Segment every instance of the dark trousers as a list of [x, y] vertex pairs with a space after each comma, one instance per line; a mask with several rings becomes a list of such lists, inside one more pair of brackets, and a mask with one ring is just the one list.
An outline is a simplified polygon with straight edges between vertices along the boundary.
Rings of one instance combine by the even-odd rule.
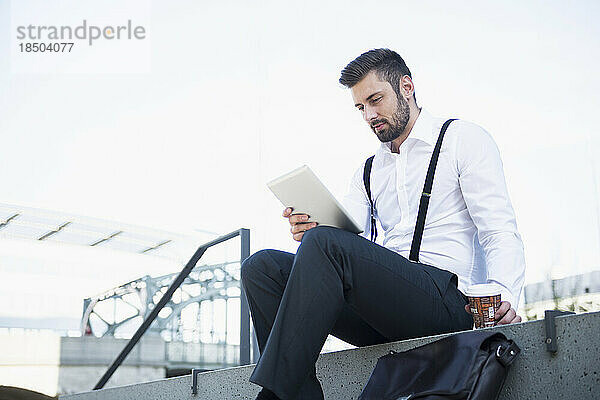
[[315, 374], [315, 362], [329, 333], [353, 345], [362, 346], [473, 328], [473, 319], [464, 309], [467, 299], [457, 288], [457, 276], [447, 271], [410, 261], [394, 252], [354, 234], [334, 228], [318, 226], [305, 233], [296, 255], [275, 250], [262, 250], [249, 257], [242, 265], [242, 280], [248, 301], [261, 355], [250, 381], [270, 390], [283, 399], [323, 399], [323, 393]]

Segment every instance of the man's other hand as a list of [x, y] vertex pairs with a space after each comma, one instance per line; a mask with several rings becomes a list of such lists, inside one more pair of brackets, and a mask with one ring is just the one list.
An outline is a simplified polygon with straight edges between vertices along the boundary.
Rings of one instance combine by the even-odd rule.
[[301, 241], [303, 236], [306, 231], [319, 225], [315, 222], [308, 222], [309, 216], [305, 214], [292, 214], [293, 209], [288, 207], [283, 211], [283, 217], [288, 218], [291, 228], [290, 230], [293, 236], [293, 239], [299, 242]]
[[[522, 319], [511, 306], [510, 302], [506, 301], [502, 301], [500, 306], [494, 317], [495, 319], [495, 325], [502, 325], [507, 324], [518, 323], [522, 321]], [[465, 310], [470, 314], [472, 314], [469, 305], [465, 305]]]

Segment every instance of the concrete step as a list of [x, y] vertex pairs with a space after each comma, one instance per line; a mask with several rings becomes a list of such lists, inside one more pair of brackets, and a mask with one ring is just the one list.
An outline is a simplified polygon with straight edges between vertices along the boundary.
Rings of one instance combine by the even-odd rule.
[[[514, 339], [523, 351], [512, 366], [499, 400], [546, 399], [600, 399], [600, 312], [556, 317], [556, 324], [559, 350], [555, 355], [546, 350], [544, 321], [540, 320], [488, 329], [504, 333], [508, 338]], [[191, 395], [191, 375], [71, 395], [61, 396], [60, 400], [138, 400], [172, 400], [195, 400], [254, 399], [260, 388], [248, 382], [253, 365], [203, 373], [198, 376], [198, 395]], [[356, 399], [367, 381], [378, 358], [391, 350], [404, 351], [439, 339], [448, 335], [440, 335], [336, 352], [322, 354], [317, 363], [317, 374], [322, 383], [326, 399]]]

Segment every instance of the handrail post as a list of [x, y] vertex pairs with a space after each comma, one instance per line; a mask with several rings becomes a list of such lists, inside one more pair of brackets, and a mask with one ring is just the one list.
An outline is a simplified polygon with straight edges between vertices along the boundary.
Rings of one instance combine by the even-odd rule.
[[[250, 319], [249, 308], [244, 288], [240, 281], [240, 346], [239, 365], [245, 365], [250, 364]], [[241, 228], [240, 230], [241, 246], [241, 253], [240, 266], [250, 254], [250, 230]]]

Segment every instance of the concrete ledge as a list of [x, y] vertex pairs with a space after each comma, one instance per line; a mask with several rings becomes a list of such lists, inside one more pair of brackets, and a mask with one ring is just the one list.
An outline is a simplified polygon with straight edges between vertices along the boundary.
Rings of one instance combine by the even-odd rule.
[[[559, 350], [554, 356], [545, 350], [545, 330], [543, 320], [488, 329], [504, 333], [507, 337], [515, 340], [522, 350], [522, 354], [513, 365], [499, 400], [544, 399], [599, 399], [600, 386], [600, 312], [556, 317]], [[128, 400], [138, 399], [151, 400], [183, 399], [196, 400], [253, 399], [260, 388], [248, 382], [253, 366], [245, 366], [204, 373], [198, 376], [198, 395], [191, 395], [191, 376], [187, 376], [60, 397], [65, 400], [106, 400], [113, 399]], [[447, 335], [434, 336], [325, 354], [321, 355], [317, 363], [317, 373], [324, 389], [326, 399], [348, 399], [357, 398], [370, 375], [378, 358], [391, 350], [404, 351], [431, 342]]]

